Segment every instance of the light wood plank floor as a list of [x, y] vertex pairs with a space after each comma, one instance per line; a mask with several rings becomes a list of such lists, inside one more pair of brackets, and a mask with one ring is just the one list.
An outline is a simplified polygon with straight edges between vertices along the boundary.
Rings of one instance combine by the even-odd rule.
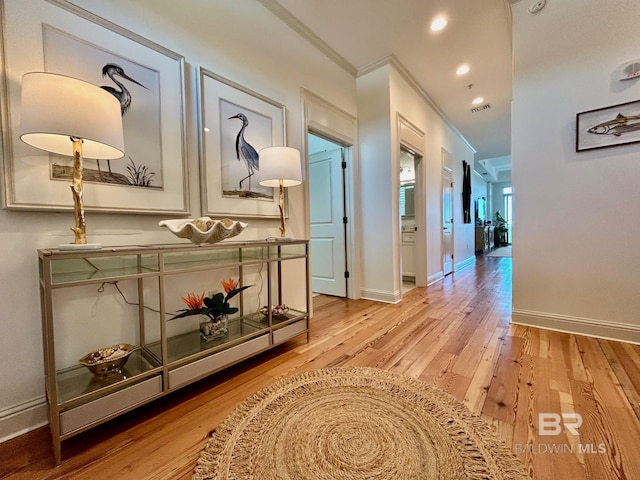
[[[487, 420], [520, 457], [534, 479], [640, 479], [640, 456], [637, 452], [640, 439], [640, 346], [631, 345], [510, 325], [511, 295], [511, 258], [486, 258], [430, 287], [412, 289], [397, 306], [362, 300], [354, 301], [317, 297], [310, 342], [298, 339], [63, 443], [63, 465], [56, 468], [46, 427], [0, 445], [0, 478], [32, 479], [188, 479], [209, 434], [240, 401], [278, 378], [301, 371], [336, 365], [373, 366], [413, 376], [449, 392]], [[556, 436], [540, 436], [537, 427], [539, 413], [580, 414], [583, 420], [576, 437], [567, 431]]]

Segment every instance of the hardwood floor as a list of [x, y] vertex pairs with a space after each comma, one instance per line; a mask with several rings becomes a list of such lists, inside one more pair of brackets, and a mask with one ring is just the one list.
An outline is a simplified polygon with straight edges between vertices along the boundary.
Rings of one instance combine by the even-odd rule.
[[[519, 456], [534, 479], [640, 479], [640, 457], [636, 452], [640, 434], [640, 346], [510, 325], [511, 297], [511, 258], [486, 258], [430, 287], [412, 289], [397, 306], [363, 300], [354, 301], [318, 297], [308, 345], [302, 337], [63, 443], [63, 465], [55, 467], [48, 431], [45, 427], [0, 445], [0, 478], [32, 479], [188, 479], [209, 434], [240, 401], [278, 378], [302, 371], [337, 365], [371, 366], [411, 375], [450, 393], [488, 421]], [[538, 433], [538, 414], [575, 414], [581, 415], [583, 422], [574, 436], [569, 429], [577, 425], [575, 417], [565, 417], [565, 432], [550, 437]]]

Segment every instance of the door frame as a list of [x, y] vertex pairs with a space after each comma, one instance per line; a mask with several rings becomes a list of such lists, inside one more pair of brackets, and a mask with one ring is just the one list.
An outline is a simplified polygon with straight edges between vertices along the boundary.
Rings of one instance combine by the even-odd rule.
[[407, 150], [415, 156], [415, 182], [416, 186], [414, 191], [416, 228], [415, 244], [414, 251], [415, 276], [416, 287], [427, 287], [427, 243], [426, 174], [426, 168], [424, 159], [425, 135], [420, 129], [399, 113], [397, 113], [397, 136], [398, 140], [396, 152], [396, 161], [394, 170], [394, 193], [395, 211], [398, 218], [396, 232], [396, 262], [398, 266], [398, 271], [396, 281], [400, 299], [402, 295], [402, 280], [401, 221], [399, 213], [399, 190], [400, 180], [399, 163], [401, 149]]
[[[454, 227], [455, 223], [454, 219], [455, 215], [454, 204], [455, 204], [454, 197], [454, 186], [455, 182], [453, 169], [443, 164], [441, 172], [441, 253], [440, 258], [442, 275], [445, 276], [450, 273], [454, 273], [455, 267], [455, 229]], [[444, 198], [445, 176], [450, 177], [451, 191], [450, 197], [451, 215], [451, 241], [452, 245], [451, 258], [451, 272], [445, 273], [444, 270], [445, 238], [444, 231]]]
[[440, 273], [444, 278], [444, 237], [444, 220], [442, 216], [443, 212], [443, 191], [444, 173], [445, 171], [450, 172], [453, 185], [451, 198], [452, 216], [453, 219], [451, 229], [452, 245], [453, 247], [452, 270], [451, 274], [455, 272], [455, 222], [456, 215], [455, 210], [456, 201], [455, 203], [455, 175], [453, 154], [443, 147], [441, 147], [441, 166], [440, 185], [441, 189], [440, 196], [440, 215], [441, 219], [440, 232]]
[[[358, 186], [353, 180], [359, 176], [358, 151], [357, 118], [306, 89], [302, 89], [302, 96], [304, 124], [302, 141], [304, 154], [304, 168], [307, 176], [309, 171], [308, 133], [310, 133], [324, 138], [343, 147], [345, 166], [344, 175], [344, 191], [345, 214], [348, 219], [345, 230], [346, 242], [346, 265], [349, 276], [347, 280], [347, 298], [354, 299], [359, 299], [361, 290], [361, 276], [356, 259], [360, 257], [360, 236], [361, 228], [356, 213], [359, 209], [358, 199], [359, 195]], [[309, 212], [310, 205], [308, 181], [304, 183], [305, 211], [307, 215], [305, 229], [307, 238], [311, 238]], [[311, 290], [311, 278], [309, 278], [309, 285]], [[309, 277], [311, 277], [311, 268], [309, 268]], [[312, 304], [310, 307], [312, 316]]]

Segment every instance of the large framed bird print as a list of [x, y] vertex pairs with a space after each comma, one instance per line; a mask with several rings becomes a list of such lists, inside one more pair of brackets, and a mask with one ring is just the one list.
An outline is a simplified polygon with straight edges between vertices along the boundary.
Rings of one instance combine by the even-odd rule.
[[285, 106], [204, 68], [200, 67], [198, 75], [200, 110], [199, 122], [201, 169], [201, 189], [204, 214], [214, 216], [279, 218], [278, 200], [273, 188], [260, 186], [261, 177], [259, 151], [265, 147], [286, 145]]
[[70, 76], [95, 85], [110, 93], [119, 102], [123, 128], [125, 156], [119, 160], [83, 159], [84, 207], [89, 211], [146, 214], [189, 214], [189, 205], [186, 143], [184, 57], [87, 11], [66, 0], [44, 0], [36, 15], [24, 15], [18, 2], [0, 0], [4, 15], [3, 44], [5, 78], [7, 79], [3, 115], [8, 124], [3, 127], [5, 182], [4, 204], [7, 208], [64, 211], [72, 209], [69, 190], [73, 169], [73, 158], [45, 152], [20, 142], [20, 95], [22, 76], [27, 72], [42, 71]]

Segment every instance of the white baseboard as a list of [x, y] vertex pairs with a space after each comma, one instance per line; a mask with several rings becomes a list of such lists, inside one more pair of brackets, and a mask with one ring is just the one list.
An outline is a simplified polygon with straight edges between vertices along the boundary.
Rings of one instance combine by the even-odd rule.
[[476, 263], [476, 259], [475, 255], [473, 256], [468, 258], [460, 262], [454, 264], [454, 272], [458, 271], [462, 269], [475, 264]]
[[441, 271], [428, 277], [427, 280], [427, 286], [429, 286], [443, 279], [444, 277], [443, 272]]
[[512, 309], [512, 323], [522, 325], [575, 334], [611, 340], [629, 343], [640, 344], [640, 325], [628, 324], [592, 319], [524, 310], [520, 309]]
[[[476, 257], [474, 256], [466, 259], [460, 262], [454, 264], [453, 269], [454, 272], [458, 271], [469, 266], [474, 265], [476, 261]], [[441, 280], [445, 277], [442, 271], [440, 271], [432, 275], [427, 277], [427, 287]]]
[[0, 410], [0, 443], [11, 439], [40, 427], [48, 423], [47, 412], [47, 407], [44, 395], [32, 400]]
[[367, 288], [361, 290], [361, 298], [371, 300], [394, 304], [399, 302], [401, 299], [401, 291], [392, 292], [373, 289], [365, 289]]

